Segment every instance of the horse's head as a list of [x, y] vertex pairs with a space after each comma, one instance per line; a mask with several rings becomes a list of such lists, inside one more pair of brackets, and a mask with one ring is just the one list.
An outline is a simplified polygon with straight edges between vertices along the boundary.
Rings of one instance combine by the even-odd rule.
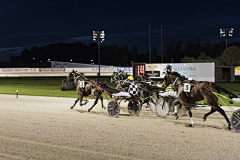
[[77, 72], [76, 74], [76, 78], [81, 81], [84, 81], [88, 79], [84, 76], [84, 73], [81, 73]]
[[141, 75], [140, 74], [136, 77], [136, 81], [142, 81], [143, 80]]
[[71, 70], [73, 71], [69, 73], [69, 79], [75, 79], [77, 76], [77, 71]]
[[116, 83], [118, 79], [118, 73], [114, 71], [114, 72], [111, 77], [111, 83], [115, 83], [114, 82]]
[[164, 76], [164, 80], [162, 86], [164, 88], [168, 87], [171, 83], [171, 81], [170, 74], [168, 73]]
[[179, 82], [182, 83], [182, 82], [185, 78], [185, 77], [181, 75], [177, 72], [167, 72], [165, 76], [164, 75], [164, 79], [162, 87], [165, 88], [169, 86], [171, 84], [175, 85], [177, 82], [176, 82], [177, 80], [179, 84]]

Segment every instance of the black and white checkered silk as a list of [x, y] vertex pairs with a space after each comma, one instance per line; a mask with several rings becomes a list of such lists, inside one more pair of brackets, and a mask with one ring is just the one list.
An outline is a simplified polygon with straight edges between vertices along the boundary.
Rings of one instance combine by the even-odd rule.
[[129, 89], [128, 87], [128, 91], [131, 95], [136, 96], [138, 94], [139, 90], [137, 86], [134, 82], [130, 82]]

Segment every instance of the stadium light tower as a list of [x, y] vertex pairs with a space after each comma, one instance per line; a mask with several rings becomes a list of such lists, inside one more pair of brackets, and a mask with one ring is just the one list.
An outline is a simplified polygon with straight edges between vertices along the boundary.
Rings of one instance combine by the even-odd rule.
[[[234, 29], [233, 28], [227, 29], [221, 29], [220, 27], [220, 37], [225, 37], [226, 46], [226, 50], [227, 48], [227, 37], [232, 37], [233, 35], [233, 31]], [[226, 66], [227, 64], [227, 54], [226, 55]], [[227, 50], [225, 51], [227, 52]]]
[[102, 43], [105, 39], [105, 32], [103, 31], [93, 31], [93, 41], [97, 41], [98, 43], [98, 56], [99, 70], [98, 76], [100, 77], [100, 41]]

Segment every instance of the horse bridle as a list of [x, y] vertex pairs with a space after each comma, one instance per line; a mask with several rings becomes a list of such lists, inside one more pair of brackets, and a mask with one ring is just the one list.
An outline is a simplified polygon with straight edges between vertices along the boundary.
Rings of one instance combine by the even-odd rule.
[[[180, 79], [181, 78], [177, 76], [172, 85], [175, 86], [181, 85], [182, 84], [182, 80]], [[165, 82], [167, 82], [167, 81], [169, 77], [169, 73], [168, 72], [167, 77], [164, 77]], [[181, 82], [180, 84], [176, 84], [177, 80], [180, 80]]]

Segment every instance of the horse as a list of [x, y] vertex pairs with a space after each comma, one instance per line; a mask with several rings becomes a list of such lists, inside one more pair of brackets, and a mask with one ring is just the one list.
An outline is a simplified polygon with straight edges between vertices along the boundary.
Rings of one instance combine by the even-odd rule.
[[142, 81], [146, 82], [150, 82], [154, 84], [155, 85], [157, 85], [157, 83], [149, 78], [149, 76], [144, 75], [141, 73], [135, 78], [137, 82], [138, 81], [141, 82]]
[[[189, 116], [191, 120], [191, 124], [188, 125], [191, 127], [195, 124], [192, 117], [192, 113], [190, 109], [190, 103], [196, 102], [202, 100], [206, 100], [207, 104], [211, 107], [211, 111], [207, 113], [203, 116], [203, 122], [206, 121], [207, 117], [216, 111], [218, 111], [226, 120], [228, 125], [227, 130], [228, 130], [232, 129], [230, 128], [231, 124], [224, 110], [220, 108], [220, 107], [217, 102], [218, 102], [218, 98], [214, 93], [213, 95], [212, 91], [218, 93], [223, 92], [227, 93], [230, 97], [233, 96], [237, 96], [235, 95], [223, 88], [213, 83], [204, 81], [200, 82], [194, 81], [190, 81], [186, 80], [177, 72], [172, 72], [168, 70], [165, 76], [164, 75], [163, 87], [167, 87], [168, 85], [172, 84], [174, 88], [177, 92], [178, 98], [181, 104], [185, 107], [189, 114]], [[190, 91], [189, 93], [184, 92], [184, 83], [189, 83], [191, 84]]]
[[[91, 80], [91, 81], [86, 79], [81, 73], [77, 73], [79, 72], [73, 70], [73, 71], [69, 73], [69, 78], [73, 78], [76, 86], [76, 90], [78, 95], [78, 97], [73, 106], [71, 106], [71, 109], [73, 109], [78, 101], [80, 100], [80, 106], [85, 105], [89, 102], [87, 100], [84, 104], [82, 103], [83, 99], [84, 96], [88, 96], [90, 95], [94, 97], [95, 99], [94, 103], [91, 108], [88, 109], [88, 111], [89, 113], [98, 102], [98, 99], [102, 100], [101, 101], [102, 108], [104, 107], [103, 104], [103, 97], [101, 96], [102, 92], [104, 92], [106, 89], [108, 92], [113, 93], [118, 92], [118, 91], [109, 87], [105, 84], [95, 80]], [[101, 88], [104, 88], [105, 90], [101, 90]], [[80, 84], [80, 82], [82, 83], [84, 84]]]
[[160, 87], [154, 86], [152, 86], [145, 82], [141, 81], [135, 81], [136, 85], [137, 84], [139, 91], [140, 95], [138, 96], [142, 96], [140, 97], [144, 98], [144, 100], [142, 104], [146, 103], [149, 104], [150, 97], [155, 94], [156, 95], [158, 95], [160, 91], [165, 91], [165, 89]]
[[116, 72], [114, 71], [111, 77], [111, 83], [118, 83], [118, 81], [123, 81], [127, 79], [129, 75], [127, 73], [123, 73], [125, 72], [123, 71]]

